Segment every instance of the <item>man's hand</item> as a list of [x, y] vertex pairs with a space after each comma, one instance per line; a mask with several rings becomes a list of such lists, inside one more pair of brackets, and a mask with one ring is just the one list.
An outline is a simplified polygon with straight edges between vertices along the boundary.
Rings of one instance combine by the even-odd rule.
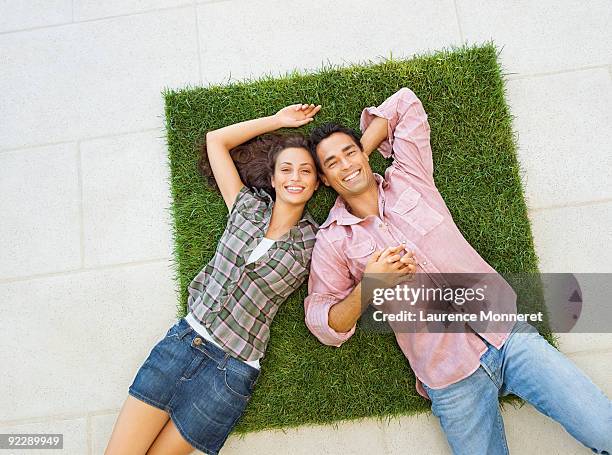
[[416, 261], [414, 257], [414, 252], [407, 250], [404, 255], [399, 254], [406, 249], [404, 245], [399, 245], [394, 247], [388, 247], [384, 250], [380, 251], [376, 251], [371, 255], [365, 268], [364, 273], [373, 274], [384, 274], [378, 278], [385, 282], [387, 286], [392, 287], [401, 282], [411, 279], [416, 271]]
[[[412, 278], [416, 272], [416, 262], [413, 252], [406, 250], [404, 245], [399, 245], [395, 247], [389, 247], [381, 251], [376, 251], [370, 256], [364, 272], [370, 274], [382, 274], [374, 278], [381, 281], [382, 286], [392, 287], [401, 282]], [[365, 308], [362, 302], [362, 280], [345, 299], [330, 307], [328, 318], [328, 325], [337, 332], [346, 333], [354, 326]], [[403, 250], [407, 251], [404, 255], [400, 254]], [[371, 290], [364, 291], [369, 293]]]
[[318, 113], [321, 108], [321, 105], [307, 104], [294, 104], [286, 107], [277, 112], [275, 116], [281, 128], [284, 127], [299, 127], [307, 124], [314, 120], [314, 116]]

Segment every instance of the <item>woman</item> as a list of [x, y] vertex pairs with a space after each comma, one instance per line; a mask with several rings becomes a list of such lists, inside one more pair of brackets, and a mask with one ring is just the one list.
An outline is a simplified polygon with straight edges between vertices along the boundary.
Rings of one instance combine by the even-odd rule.
[[[310, 258], [318, 226], [304, 208], [318, 186], [316, 168], [303, 135], [272, 135], [251, 141], [254, 137], [285, 127], [298, 127], [311, 122], [321, 106], [299, 104], [286, 107], [274, 115], [239, 123], [206, 134], [204, 167], [214, 179], [229, 210], [228, 222], [214, 256], [189, 285], [188, 315], [175, 324], [154, 348], [134, 379], [111, 436], [106, 454], [188, 454], [195, 448], [209, 454], [217, 454], [246, 407], [259, 374], [259, 360], [263, 357], [269, 337], [269, 327], [280, 304], [303, 283], [308, 273]], [[262, 156], [266, 160], [268, 171], [261, 169]], [[261, 149], [259, 156], [252, 154]]]

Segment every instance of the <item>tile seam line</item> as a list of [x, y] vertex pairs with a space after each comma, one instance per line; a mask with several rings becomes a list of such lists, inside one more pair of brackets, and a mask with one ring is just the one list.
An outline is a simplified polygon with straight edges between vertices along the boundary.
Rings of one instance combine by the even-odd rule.
[[142, 133], [157, 131], [161, 133], [165, 133], [165, 126], [156, 127], [136, 130], [102, 135], [96, 136], [84, 137], [67, 140], [23, 146], [23, 147], [0, 149], [0, 157], [3, 153], [22, 152], [38, 148], [69, 144], [77, 142], [82, 142], [119, 137]]
[[77, 176], [79, 199], [79, 219], [80, 227], [79, 231], [80, 255], [80, 268], [85, 268], [85, 243], [84, 220], [84, 197], [83, 184], [82, 161], [81, 144], [79, 139], [76, 146], [77, 170]]
[[565, 355], [570, 358], [575, 357], [604, 354], [612, 353], [612, 346], [607, 348], [593, 349], [584, 349], [577, 351], [572, 351], [568, 352], [560, 351]]
[[552, 205], [548, 206], [539, 207], [528, 209], [529, 213], [538, 213], [543, 211], [570, 208], [575, 208], [607, 203], [612, 202], [612, 198], [604, 198], [595, 200], [578, 202], [567, 204]]
[[72, 275], [97, 271], [103, 271], [110, 270], [133, 267], [144, 265], [166, 262], [170, 264], [172, 259], [169, 255], [168, 257], [156, 258], [147, 260], [128, 262], [113, 264], [91, 267], [86, 267], [55, 272], [45, 273], [21, 277], [17, 277], [0, 279], [0, 285], [28, 281], [32, 280]]
[[84, 413], [49, 414], [44, 416], [32, 417], [26, 417], [19, 419], [0, 421], [0, 426], [11, 426], [53, 422], [82, 419], [89, 417], [91, 418], [116, 415], [120, 412], [120, 408], [115, 408], [113, 409], [106, 409], [91, 411]]
[[378, 428], [381, 433], [381, 436], [383, 444], [383, 451], [382, 453], [390, 455], [393, 453], [389, 445], [389, 440], [390, 435], [388, 435], [388, 424], [380, 420], [377, 420], [376, 423]]
[[0, 426], [13, 426], [34, 424], [49, 423], [82, 419], [87, 419], [89, 413], [67, 413], [63, 414], [51, 414], [43, 416], [33, 417], [25, 417], [25, 418], [0, 421]]
[[93, 425], [91, 417], [88, 413], [87, 415], [86, 420], [86, 439], [87, 453], [91, 455], [93, 454], [93, 450], [92, 445], [93, 447], [92, 436], [92, 429]]
[[196, 48], [198, 64], [199, 80], [199, 84], [203, 86], [203, 77], [202, 62], [200, 42], [200, 31], [199, 22], [198, 5], [197, 0], [193, 0], [193, 5], [195, 18], [196, 38]]
[[462, 44], [466, 44], [466, 41], [464, 35], [463, 30], [460, 19], [459, 10], [457, 2], [459, 0], [453, 0], [454, 8], [456, 19], [456, 21], [459, 33], [459, 36]]
[[600, 64], [598, 65], [589, 65], [581, 67], [569, 68], [546, 72], [532, 73], [519, 74], [510, 72], [505, 74], [505, 79], [509, 81], [519, 80], [531, 78], [545, 77], [550, 76], [576, 72], [585, 71], [596, 69], [605, 69], [611, 66], [608, 64]]
[[0, 36], [7, 35], [14, 33], [18, 33], [49, 29], [77, 24], [95, 22], [125, 17], [129, 17], [167, 11], [192, 8], [194, 3], [186, 2], [180, 5], [162, 8], [150, 9], [129, 13], [106, 16], [80, 20], [75, 20], [68, 22], [25, 28], [21, 29], [9, 30], [0, 32]]

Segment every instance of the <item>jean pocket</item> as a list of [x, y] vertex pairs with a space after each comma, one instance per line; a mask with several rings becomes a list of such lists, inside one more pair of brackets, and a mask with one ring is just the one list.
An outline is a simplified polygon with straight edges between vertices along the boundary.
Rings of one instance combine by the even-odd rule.
[[255, 381], [245, 375], [238, 373], [233, 370], [226, 368], [223, 372], [224, 384], [227, 390], [232, 394], [239, 398], [247, 400], [249, 399], [253, 392], [254, 384]]

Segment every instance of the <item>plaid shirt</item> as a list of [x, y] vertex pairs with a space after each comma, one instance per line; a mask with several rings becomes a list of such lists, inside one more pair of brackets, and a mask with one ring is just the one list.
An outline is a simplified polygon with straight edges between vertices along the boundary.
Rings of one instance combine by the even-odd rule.
[[274, 203], [270, 195], [264, 191], [243, 186], [228, 216], [228, 223], [211, 261], [198, 273], [189, 286], [188, 308], [199, 321], [207, 328], [214, 340], [228, 352], [245, 361], [255, 360], [263, 357], [269, 338], [269, 327], [280, 305], [296, 290], [301, 286], [307, 277], [318, 225], [307, 211], [297, 225], [275, 242], [265, 254], [253, 263], [245, 264], [251, 253], [264, 237], [271, 218]]

